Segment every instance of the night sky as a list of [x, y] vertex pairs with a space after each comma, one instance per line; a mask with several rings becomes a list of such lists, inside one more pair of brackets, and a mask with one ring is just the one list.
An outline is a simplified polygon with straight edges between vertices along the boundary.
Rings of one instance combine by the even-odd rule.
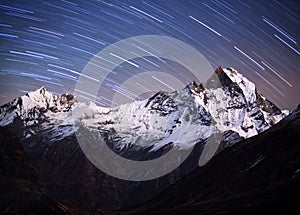
[[[281, 108], [292, 110], [300, 101], [300, 49], [299, 45], [300, 33], [300, 1], [254, 1], [250, 0], [230, 1], [217, 0], [213, 1], [188, 1], [184, 0], [150, 1], [64, 0], [32, 0], [28, 1], [20, 0], [8, 1], [0, 0], [0, 105], [28, 91], [44, 86], [51, 92], [59, 94], [69, 92], [74, 92], [75, 85], [80, 74], [93, 56], [109, 45], [130, 37], [145, 35], [157, 35], [166, 36], [178, 39], [194, 47], [207, 58], [214, 69], [219, 65], [236, 69], [254, 83], [262, 94]], [[165, 59], [159, 59], [154, 57], [138, 58], [121, 65], [109, 73], [99, 91], [96, 103], [103, 106], [110, 106], [113, 95], [118, 91], [128, 98], [139, 99], [146, 95], [135, 95], [128, 89], [122, 89], [122, 84], [132, 76], [147, 71], [159, 71], [170, 74], [186, 84], [190, 83], [194, 77], [183, 66]], [[160, 90], [172, 91], [174, 87], [153, 75], [148, 82], [155, 86]], [[89, 99], [89, 94], [83, 94]]]

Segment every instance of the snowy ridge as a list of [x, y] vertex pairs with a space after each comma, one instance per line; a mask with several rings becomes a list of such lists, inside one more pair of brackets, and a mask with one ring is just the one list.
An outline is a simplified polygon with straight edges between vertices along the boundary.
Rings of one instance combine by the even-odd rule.
[[93, 113], [79, 121], [86, 127], [90, 129], [99, 130], [103, 132], [111, 132], [111, 135], [120, 148], [132, 144], [144, 146], [154, 145], [154, 149], [159, 148], [169, 143], [182, 148], [191, 146], [200, 140], [207, 138], [214, 132], [216, 132], [216, 128], [210, 124], [210, 119], [209, 114], [205, 111], [200, 112], [188, 88], [178, 92], [170, 93], [159, 92], [147, 100], [140, 101], [136, 101], [132, 103], [121, 105], [120, 107], [112, 109], [97, 107], [93, 102], [86, 106], [81, 105], [73, 110], [74, 114], [78, 116], [83, 115], [87, 116], [86, 113]]
[[25, 139], [33, 136], [40, 135], [45, 137], [44, 140], [49, 142], [61, 139], [74, 133], [75, 129], [73, 125], [74, 120], [70, 120], [71, 110], [72, 105], [75, 103], [76, 99], [72, 94], [64, 94], [60, 96], [54, 95], [46, 91], [45, 87], [41, 87], [40, 89], [26, 94], [0, 107], [0, 126], [12, 126], [16, 124], [20, 126], [21, 123], [22, 127], [17, 128], [18, 132], [23, 132], [23, 136]]
[[[195, 99], [197, 103], [208, 111], [216, 122], [217, 128], [221, 131], [232, 130], [238, 132], [240, 136], [247, 138], [255, 135], [267, 129], [285, 117], [289, 112], [280, 110], [273, 104], [260, 95], [256, 89], [255, 85], [235, 70], [231, 68], [225, 69], [219, 67], [216, 72], [220, 81], [220, 86], [211, 88], [210, 86], [201, 90], [198, 95], [195, 95]], [[228, 84], [228, 80], [230, 80], [230, 84]]]
[[50, 112], [55, 113], [60, 112], [64, 112], [69, 110], [75, 101], [75, 97], [70, 94], [64, 94], [60, 96], [57, 96], [47, 92], [45, 87], [41, 87], [41, 88], [37, 90], [32, 92], [28, 92], [27, 94], [20, 97], [16, 99], [10, 103], [1, 106], [0, 111], [0, 126], [4, 126], [12, 123], [15, 117], [19, 117], [24, 123], [24, 125], [29, 126], [38, 123], [43, 117], [43, 113]]
[[90, 130], [97, 131], [110, 137], [116, 147], [122, 148], [133, 144], [143, 146], [153, 145], [153, 151], [167, 144], [171, 144], [175, 147], [182, 148], [188, 148], [216, 133], [230, 131], [235, 131], [242, 137], [247, 138], [257, 134], [267, 129], [287, 115], [288, 112], [279, 110], [276, 106], [260, 95], [253, 84], [235, 70], [230, 68], [226, 69], [219, 67], [210, 79], [199, 85], [194, 82], [181, 90], [170, 93], [158, 92], [150, 98], [142, 101], [137, 101], [114, 108], [108, 108], [100, 107], [91, 102], [85, 103], [77, 103], [75, 97], [70, 94], [56, 96], [46, 91], [44, 87], [20, 97], [12, 102], [0, 107], [0, 126], [12, 125], [18, 118], [24, 125], [24, 139], [41, 134], [47, 137], [46, 141], [52, 141], [72, 135], [81, 125]]
[[242, 75], [232, 68], [230, 69], [223, 69], [223, 70], [230, 79], [240, 87], [246, 100], [248, 104], [254, 103], [256, 100], [255, 91], [255, 87], [254, 83], [251, 82]]

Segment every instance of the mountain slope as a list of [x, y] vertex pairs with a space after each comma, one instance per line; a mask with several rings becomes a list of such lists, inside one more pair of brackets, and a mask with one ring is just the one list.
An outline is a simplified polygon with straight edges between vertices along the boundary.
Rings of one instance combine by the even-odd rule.
[[20, 143], [17, 137], [6, 129], [0, 128], [0, 167], [1, 171], [0, 176], [0, 213], [3, 214], [71, 214], [67, 206], [64, 205], [51, 197], [40, 188], [39, 182], [40, 174], [36, 165], [25, 152]]
[[133, 214], [244, 214], [264, 213], [279, 214], [298, 214], [300, 210], [299, 202], [300, 196], [300, 122], [300, 107], [299, 107], [287, 117], [267, 131], [254, 137], [244, 140], [232, 147], [225, 150], [210, 160], [205, 166], [196, 168], [193, 172], [165, 190], [152, 200], [138, 207], [122, 211], [116, 213]]

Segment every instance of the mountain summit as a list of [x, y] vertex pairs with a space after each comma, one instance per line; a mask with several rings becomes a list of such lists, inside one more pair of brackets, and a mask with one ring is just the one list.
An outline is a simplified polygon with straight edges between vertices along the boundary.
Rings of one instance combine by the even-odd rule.
[[192, 90], [196, 96], [195, 97], [195, 101], [202, 106], [209, 112], [217, 123], [217, 127], [222, 131], [230, 129], [237, 132], [242, 136], [246, 138], [257, 134], [265, 130], [276, 123], [289, 113], [286, 111], [282, 111], [271, 102], [262, 96], [258, 91], [253, 83], [232, 68], [223, 69], [222, 67], [218, 67], [212, 77], [205, 82], [197, 86], [198, 91]]
[[47, 92], [45, 87], [41, 87], [41, 88], [35, 91], [26, 93], [25, 95], [18, 98], [14, 100], [10, 103], [8, 103], [0, 107], [0, 126], [4, 126], [10, 124], [16, 118], [23, 120], [25, 126], [35, 123], [39, 122], [40, 119], [44, 117], [43, 114], [47, 112], [53, 112], [53, 113], [69, 111], [71, 107], [77, 99], [71, 94], [67, 93], [60, 96], [57, 96]]
[[97, 130], [110, 136], [113, 141], [120, 147], [135, 144], [144, 146], [153, 145], [156, 149], [170, 143], [181, 148], [192, 146], [199, 141], [207, 138], [214, 133], [229, 131], [237, 132], [242, 138], [247, 138], [257, 134], [267, 129], [287, 115], [289, 111], [282, 111], [260, 94], [253, 83], [232, 68], [225, 69], [218, 67], [213, 75], [206, 82], [199, 84], [193, 82], [181, 90], [169, 93], [165, 92], [158, 92], [148, 99], [141, 101], [137, 101], [114, 108], [106, 108], [97, 106], [93, 103], [78, 103], [72, 94], [54, 95], [46, 91], [44, 87], [20, 97], [0, 107], [0, 126], [6, 126], [18, 121], [23, 124], [24, 137], [27, 138], [42, 131], [51, 133], [51, 138], [63, 138], [75, 131], [80, 124], [91, 130]]

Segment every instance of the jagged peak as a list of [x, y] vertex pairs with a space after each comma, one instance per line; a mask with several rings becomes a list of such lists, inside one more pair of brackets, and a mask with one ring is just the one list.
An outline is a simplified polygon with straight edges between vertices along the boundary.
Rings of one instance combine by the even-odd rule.
[[59, 96], [60, 95], [55, 95], [47, 91], [45, 87], [43, 86], [38, 89], [34, 91], [28, 92], [27, 95], [21, 97], [24, 104], [24, 100], [32, 104], [28, 107], [30, 108], [34, 107], [43, 108], [47, 110], [48, 109], [55, 112], [60, 110], [69, 109], [76, 101], [76, 97], [70, 93], [66, 93]]
[[41, 88], [37, 90], [38, 92], [39, 90], [40, 94], [45, 95], [46, 91], [46, 89], [43, 85]]
[[62, 98], [64, 100], [68, 101], [72, 100], [76, 100], [76, 98], [73, 94], [69, 93], [65, 93], [60, 95], [56, 95], [48, 91], [47, 91], [46, 87], [43, 86], [37, 89], [38, 90], [31, 91], [25, 94], [25, 96], [35, 99], [36, 98], [45, 98], [49, 100], [49, 99], [53, 98], [53, 100], [58, 100], [56, 99]]
[[196, 81], [192, 81], [190, 85], [189, 83], [190, 88], [199, 93], [205, 89], [213, 89], [227, 87], [234, 85], [236, 85], [242, 88], [241, 85], [249, 85], [252, 91], [253, 90], [255, 89], [255, 85], [241, 74], [232, 68], [223, 68], [222, 66], [218, 66], [215, 71], [209, 79], [204, 82], [198, 84]]
[[43, 86], [39, 88], [38, 89], [33, 91], [29, 91], [26, 95], [30, 97], [43, 97], [52, 95], [52, 94], [48, 92], [44, 86]]
[[218, 66], [213, 74], [209, 79], [204, 82], [199, 84], [199, 86], [194, 80], [191, 84], [191, 90], [193, 94], [197, 95], [201, 92], [212, 89], [233, 87], [236, 91], [243, 93], [244, 96], [247, 102], [250, 103], [254, 102], [256, 99], [256, 88], [254, 83], [250, 81], [244, 76], [233, 68], [223, 68], [222, 66]]
[[223, 71], [223, 67], [222, 66], [218, 66], [216, 70], [215, 71], [216, 74], [218, 75], [222, 73]]
[[53, 113], [69, 111], [74, 103], [76, 102], [76, 97], [69, 93], [64, 94], [60, 95], [55, 95], [47, 91], [44, 86], [43, 86], [34, 91], [31, 91], [22, 96], [21, 96], [10, 103], [5, 104], [0, 107], [0, 126], [8, 124], [12, 122], [15, 116], [17, 116], [25, 120], [38, 118], [39, 114], [42, 113], [48, 112], [48, 111]]
[[[235, 69], [230, 67], [228, 68], [223, 68], [222, 66], [218, 66], [213, 74], [208, 80], [203, 83], [201, 83], [203, 86], [208, 87], [220, 87], [220, 83], [223, 86], [227, 86], [233, 83], [235, 83], [238, 85], [242, 84], [245, 85], [246, 83], [250, 83], [250, 85], [255, 86], [255, 85], [244, 76], [236, 70]], [[216, 83], [212, 86], [211, 86], [211, 82], [212, 82]], [[219, 85], [215, 85], [218, 84], [215, 82], [219, 82]]]

